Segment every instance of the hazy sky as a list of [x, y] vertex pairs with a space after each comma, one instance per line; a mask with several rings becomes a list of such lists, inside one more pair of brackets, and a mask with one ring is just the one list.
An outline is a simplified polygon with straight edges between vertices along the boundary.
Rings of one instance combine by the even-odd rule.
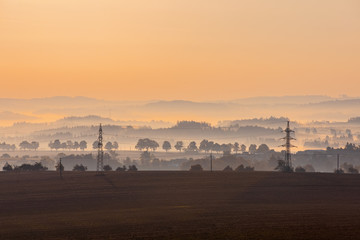
[[360, 82], [360, 0], [354, 0], [202, 0], [5, 0], [0, 0], [0, 67], [1, 97], [26, 98], [60, 95], [75, 96], [79, 95], [107, 99], [130, 100], [162, 99], [217, 100], [263, 95], [324, 94], [335, 96], [342, 94], [359, 96]]

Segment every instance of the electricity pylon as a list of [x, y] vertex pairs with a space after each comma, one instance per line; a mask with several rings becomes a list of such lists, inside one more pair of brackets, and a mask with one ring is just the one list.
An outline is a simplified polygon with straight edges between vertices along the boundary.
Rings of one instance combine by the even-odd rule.
[[103, 166], [103, 141], [102, 132], [102, 128], [101, 123], [99, 129], [98, 144], [98, 148], [97, 165], [97, 174], [103, 174], [104, 171]]
[[280, 146], [285, 147], [285, 169], [289, 170], [289, 172], [292, 168], [291, 155], [291, 148], [295, 147], [297, 147], [291, 144], [291, 140], [296, 140], [295, 138], [291, 137], [291, 133], [294, 133], [294, 131], [290, 129], [289, 122], [288, 120], [287, 122], [287, 127], [283, 132], [287, 133], [286, 134], [286, 135], [283, 139], [285, 140], [285, 144], [284, 144]]

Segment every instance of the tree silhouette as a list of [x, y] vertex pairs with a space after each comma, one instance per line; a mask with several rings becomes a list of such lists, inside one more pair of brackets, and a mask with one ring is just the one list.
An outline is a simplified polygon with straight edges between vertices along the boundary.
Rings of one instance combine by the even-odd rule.
[[83, 140], [84, 141], [81, 141], [79, 145], [80, 149], [84, 151], [87, 147], [87, 142]]
[[238, 142], [235, 142], [233, 146], [233, 149], [235, 152], [237, 154], [240, 148], [240, 147]]
[[131, 171], [129, 172], [134, 171], [138, 171], [137, 167], [135, 165], [131, 165], [128, 167], [128, 171]]
[[73, 168], [73, 171], [86, 171], [87, 169], [87, 167], [82, 165], [83, 164], [78, 165], [77, 163]]
[[34, 141], [30, 143], [27, 141], [22, 141], [19, 145], [20, 149], [24, 150], [28, 149], [26, 150], [37, 150], [39, 146], [39, 142]]
[[304, 168], [300, 166], [299, 166], [295, 168], [295, 172], [306, 172], [305, 168]]
[[117, 167], [116, 170], [117, 171], [123, 172], [126, 171], [126, 166], [122, 166], [124, 167]]
[[73, 149], [75, 149], [77, 151], [79, 149], [80, 145], [76, 140], [73, 145]]
[[257, 147], [257, 145], [255, 144], [251, 144], [249, 147], [249, 153], [251, 154], [255, 154]]
[[166, 152], [171, 149], [171, 145], [169, 141], [164, 141], [162, 147]]
[[103, 170], [106, 171], [112, 171], [112, 167], [109, 165], [104, 165]]
[[48, 168], [42, 165], [42, 163], [35, 162], [33, 165], [29, 164], [22, 164], [22, 165], [18, 167], [19, 166], [14, 167], [14, 171], [46, 171]]
[[39, 147], [39, 142], [33, 141], [32, 141], [30, 145], [32, 149], [36, 151]]
[[100, 143], [96, 140], [97, 141], [94, 141], [92, 145], [93, 149], [98, 149], [98, 144]]
[[53, 147], [56, 151], [61, 148], [61, 144], [60, 140], [56, 139], [53, 144], [52, 147], [53, 145]]
[[159, 147], [159, 144], [155, 141], [148, 138], [144, 138], [146, 139], [139, 139], [137, 145], [136, 144], [135, 148], [141, 151], [144, 149], [148, 150], [151, 149], [154, 151]]
[[30, 145], [31, 144], [27, 141], [22, 141], [19, 145], [20, 149], [23, 150], [28, 149], [28, 148]]
[[199, 164], [195, 164], [197, 165], [193, 165], [191, 166], [189, 171], [195, 171], [195, 172], [199, 171], [203, 171], [203, 169], [201, 165]]
[[197, 145], [196, 147], [196, 143], [197, 142], [194, 141], [190, 142], [186, 150], [190, 152], [193, 152], [198, 150]]
[[207, 141], [206, 148], [206, 152], [212, 151], [214, 146], [214, 142], [213, 141], [209, 141], [208, 143]]
[[159, 145], [156, 141], [152, 140], [150, 142], [150, 150], [151, 148], [154, 152], [159, 146]]
[[1, 158], [11, 158], [11, 156], [9, 154], [5, 153], [0, 157]]
[[175, 149], [181, 152], [181, 151], [183, 148], [183, 142], [181, 141], [177, 141], [174, 147]]
[[118, 142], [114, 141], [113, 144], [113, 149], [117, 150], [119, 147], [119, 146]]
[[151, 159], [151, 154], [147, 151], [143, 151], [145, 152], [142, 152], [140, 156], [141, 164], [144, 165], [148, 165], [150, 163]]
[[282, 172], [293, 172], [293, 168], [289, 166], [287, 166], [285, 165], [285, 161], [283, 160], [278, 160], [278, 164], [276, 168], [274, 169], [279, 171]]
[[240, 147], [240, 149], [242, 153], [246, 152], [246, 147], [243, 143]]
[[64, 150], [68, 148], [68, 146], [66, 142], [64, 142], [60, 144], [60, 148], [64, 149]]
[[218, 143], [215, 143], [212, 148], [212, 150], [218, 153], [222, 150], [221, 147], [222, 146]]
[[12, 171], [13, 169], [13, 167], [9, 164], [6, 162], [2, 169], [4, 170], [2, 171]]
[[245, 168], [243, 164], [239, 165], [235, 170], [235, 172], [249, 172], [254, 171], [254, 167], [246, 166]]
[[228, 172], [232, 172], [233, 170], [229, 165], [227, 166], [223, 169], [223, 171]]
[[114, 145], [110, 142], [107, 142], [105, 146], [105, 149], [109, 151], [112, 150], [113, 146]]
[[270, 151], [269, 147], [265, 144], [262, 144], [258, 147], [257, 152], [262, 153], [266, 153]]
[[16, 148], [15, 144], [7, 144], [4, 142], [2, 143], [0, 143], [0, 149], [7, 150], [15, 150]]
[[203, 151], [207, 152], [208, 150], [208, 143], [209, 141], [205, 139], [201, 141], [199, 147], [199, 151]]
[[231, 151], [231, 150], [233, 147], [231, 143], [227, 144], [222, 144], [221, 147], [221, 151], [223, 151], [225, 153], [229, 153], [230, 155]]
[[72, 141], [71, 140], [67, 140], [69, 141], [66, 141], [66, 147], [69, 151], [73, 149], [74, 145]]
[[139, 139], [135, 147], [135, 149], [139, 149], [137, 150], [142, 151], [144, 149], [146, 149], [148, 152], [149, 146], [146, 145], [146, 140], [144, 139]]

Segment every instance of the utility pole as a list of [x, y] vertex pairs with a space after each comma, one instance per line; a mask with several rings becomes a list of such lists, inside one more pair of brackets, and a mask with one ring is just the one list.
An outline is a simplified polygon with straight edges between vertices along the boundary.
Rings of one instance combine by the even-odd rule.
[[340, 154], [337, 154], [337, 171], [336, 169], [337, 173], [340, 173]]
[[213, 171], [212, 166], [212, 159], [213, 161], [212, 156], [212, 152], [210, 155], [210, 171], [212, 172]]
[[60, 158], [59, 161], [59, 168], [60, 178], [62, 178], [62, 166], [63, 168], [62, 163], [62, 158]]
[[97, 165], [97, 174], [99, 175], [103, 175], [104, 171], [103, 166], [103, 143], [102, 130], [102, 126], [100, 122], [99, 132], [98, 141], [98, 148]]

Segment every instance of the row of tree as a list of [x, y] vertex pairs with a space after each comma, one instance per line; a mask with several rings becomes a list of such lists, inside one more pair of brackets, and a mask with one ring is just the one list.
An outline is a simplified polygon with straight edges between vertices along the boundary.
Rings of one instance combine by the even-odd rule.
[[37, 162], [33, 164], [26, 164], [28, 163], [23, 164], [20, 166], [13, 166], [7, 163], [3, 166], [3, 171], [45, 171], [49, 169], [41, 164], [43, 163], [39, 163]]
[[[19, 166], [13, 166], [9, 164], [8, 165], [7, 161], [3, 167], [3, 171], [45, 171], [49, 169], [41, 164], [43, 163], [36, 162], [33, 164], [28, 164], [26, 163]], [[129, 165], [128, 168], [125, 166], [116, 168], [116, 171], [137, 171], [137, 167], [134, 165]], [[73, 167], [73, 171], [87, 171], [87, 167], [81, 164], [77, 164]], [[58, 170], [64, 171], [64, 167], [62, 164], [58, 163], [56, 166], [56, 171], [60, 171]], [[111, 171], [113, 170], [111, 166], [109, 165], [105, 165], [103, 169], [105, 170], [103, 171]]]
[[[115, 141], [113, 142], [107, 142], [104, 147], [105, 149], [110, 151], [113, 150], [117, 150], [119, 146], [117, 142]], [[97, 149], [98, 147], [99, 142], [98, 141], [94, 141], [92, 147], [94, 148], [92, 149]]]
[[[200, 142], [200, 144], [198, 148], [196, 141], [192, 141], [185, 147], [183, 141], [177, 141], [174, 147], [176, 150], [180, 151], [194, 152], [198, 151], [209, 152], [211, 151], [216, 152], [230, 152], [234, 151], [235, 153], [242, 152], [242, 153], [246, 152], [247, 148], [244, 144], [240, 144], [236, 142], [233, 144], [230, 143], [226, 144], [221, 144], [210, 141], [205, 139]], [[157, 142], [148, 138], [139, 139], [135, 147], [137, 149], [141, 151], [144, 150], [148, 151], [149, 150], [155, 151], [160, 146]], [[258, 148], [256, 144], [251, 144], [248, 149], [250, 154], [261, 153], [265, 153], [271, 150], [269, 148], [266, 144], [260, 144]], [[162, 149], [166, 151], [166, 152], [172, 149], [171, 143], [168, 141], [164, 141], [162, 145]]]
[[39, 147], [39, 142], [34, 141], [30, 142], [26, 141], [22, 141], [19, 145], [20, 149], [25, 150], [37, 150]]
[[[68, 150], [77, 150], [79, 149], [84, 150], [88, 148], [87, 143], [85, 140], [83, 140], [79, 142], [75, 141], [75, 142], [70, 141], [62, 142], [58, 139], [53, 142], [52, 140], [48, 145], [53, 151], [53, 149], [57, 150], [61, 149]], [[107, 142], [104, 146], [105, 149], [111, 151], [109, 150], [114, 150], [118, 149], [119, 146], [117, 142], [116, 141], [114, 142]], [[93, 149], [97, 149], [99, 144], [98, 141], [94, 141], [92, 145]]]
[[4, 142], [2, 143], [0, 143], [0, 149], [3, 150], [15, 150], [16, 148], [15, 144], [8, 144]]
[[[223, 171], [230, 172], [234, 171], [237, 172], [250, 172], [254, 171], [254, 167], [246, 166], [245, 166], [242, 164], [240, 165], [234, 169], [231, 166], [227, 165], [223, 170]], [[203, 169], [201, 165], [199, 164], [194, 164], [196, 165], [191, 165], [189, 171], [193, 171], [195, 172], [199, 171], [203, 171]]]
[[[39, 142], [34, 141], [30, 142], [26, 141], [22, 141], [19, 145], [19, 148], [22, 150], [37, 150], [39, 147]], [[9, 150], [13, 151], [16, 150], [16, 145], [14, 144], [8, 144], [4, 142], [2, 143], [0, 143], [0, 149], [3, 150]]]
[[75, 142], [70, 141], [62, 142], [58, 139], [57, 139], [53, 142], [52, 140], [48, 145], [51, 150], [55, 149], [56, 150], [62, 149], [75, 150], [82, 149], [80, 150], [85, 150], [87, 147], [87, 142], [84, 140], [79, 142], [75, 141]]
[[[134, 165], [129, 165], [128, 168], [124, 165], [123, 167], [117, 167], [115, 171], [121, 171], [119, 172], [130, 171], [136, 171], [138, 170], [136, 166]], [[81, 164], [77, 164], [73, 167], [73, 171], [87, 171], [87, 167]], [[107, 172], [108, 171], [113, 171], [112, 167], [109, 165], [104, 165], [103, 168], [103, 170]], [[60, 167], [58, 166], [56, 166], [56, 170], [58, 171]], [[63, 167], [62, 170], [63, 172]]]

